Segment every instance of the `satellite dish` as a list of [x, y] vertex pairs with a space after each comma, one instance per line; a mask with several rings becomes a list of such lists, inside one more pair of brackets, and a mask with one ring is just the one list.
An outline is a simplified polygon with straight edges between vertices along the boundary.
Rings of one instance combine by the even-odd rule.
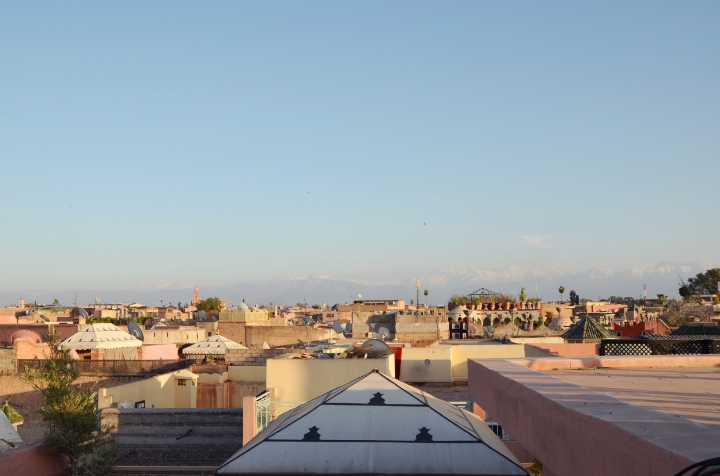
[[377, 333], [380, 339], [385, 340], [391, 339], [390, 338], [390, 332], [387, 328], [383, 327], [380, 327]]
[[50, 322], [49, 318], [48, 317], [44, 315], [40, 315], [40, 318], [46, 322]]
[[314, 321], [311, 316], [303, 316], [302, 318], [304, 322], [308, 325], [313, 325], [314, 323]]
[[345, 325], [345, 332], [348, 333], [352, 333], [352, 324], [349, 323]]
[[213, 315], [211, 317], [212, 322], [216, 322], [218, 320], [217, 316]]
[[366, 349], [366, 346], [370, 346], [370, 350], [388, 350], [392, 351], [388, 345], [384, 342], [380, 340], [371, 338], [363, 342], [362, 347]]
[[336, 322], [332, 322], [331, 325], [332, 329], [339, 333], [344, 333], [344, 330], [341, 325]]
[[82, 308], [78, 308], [78, 315], [81, 317], [87, 318], [89, 317], [87, 312]]
[[359, 301], [362, 297], [362, 295], [360, 294], [359, 295], [358, 293], [357, 298]]
[[198, 311], [197, 315], [197, 319], [200, 321], [207, 321], [207, 314], [203, 311]]
[[491, 338], [494, 336], [495, 328], [492, 326], [487, 326], [483, 328], [483, 333], [487, 338]]
[[128, 321], [127, 325], [128, 329], [128, 332], [136, 338], [141, 341], [144, 341], [144, 334], [142, 330], [138, 324], [136, 322], [132, 321]]

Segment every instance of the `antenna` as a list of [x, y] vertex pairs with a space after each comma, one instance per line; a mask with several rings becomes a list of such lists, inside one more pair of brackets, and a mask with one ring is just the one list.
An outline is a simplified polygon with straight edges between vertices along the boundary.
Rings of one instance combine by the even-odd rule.
[[647, 305], [647, 292], [646, 285], [644, 282], [643, 287], [643, 291], [644, 305]]
[[417, 295], [416, 300], [416, 309], [419, 309], [419, 305], [420, 301], [419, 297], [420, 293], [419, 292], [420, 286], [420, 282], [419, 278], [416, 278], [416, 291]]

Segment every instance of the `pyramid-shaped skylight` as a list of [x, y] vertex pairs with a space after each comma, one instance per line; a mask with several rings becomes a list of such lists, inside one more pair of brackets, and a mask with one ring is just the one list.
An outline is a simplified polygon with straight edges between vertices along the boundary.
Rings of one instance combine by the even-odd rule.
[[513, 455], [482, 420], [471, 414], [379, 372], [374, 371], [283, 414], [242, 448], [217, 470], [217, 474], [442, 474], [467, 475], [528, 475]]

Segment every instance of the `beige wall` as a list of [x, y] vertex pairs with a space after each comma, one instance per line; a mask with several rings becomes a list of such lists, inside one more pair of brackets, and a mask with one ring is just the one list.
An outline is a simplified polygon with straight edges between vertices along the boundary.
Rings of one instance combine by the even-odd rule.
[[452, 348], [449, 346], [438, 346], [436, 347], [414, 348], [402, 348], [402, 355], [400, 373], [400, 380], [406, 382], [452, 382]]
[[113, 387], [99, 389], [98, 396], [98, 409], [114, 407], [118, 404], [127, 401], [134, 402], [145, 400], [146, 408], [194, 408], [196, 403], [197, 375], [194, 380], [188, 380], [185, 386], [178, 386], [174, 371], [139, 381]]
[[[175, 404], [174, 408], [197, 408], [197, 379], [175, 379]], [[184, 382], [184, 386], [178, 384]]]
[[262, 382], [266, 382], [266, 366], [239, 366], [233, 365], [228, 367], [227, 376], [227, 380], [235, 381]]
[[[525, 351], [525, 346], [521, 344], [502, 344], [498, 342], [494, 343], [465, 345], [455, 345], [447, 346], [452, 348], [452, 380], [463, 380], [468, 378], [468, 359], [473, 359], [478, 358], [482, 359], [495, 358], [522, 358], [526, 356]], [[404, 370], [401, 369], [401, 376]], [[405, 350], [403, 349], [403, 357]]]
[[305, 344], [309, 342], [320, 340], [334, 339], [338, 337], [338, 334], [330, 328], [315, 328], [311, 326], [273, 326], [265, 325], [261, 326], [247, 325], [245, 328], [245, 341], [244, 345], [253, 347], [262, 345], [265, 341], [270, 347], [281, 346], [285, 346], [297, 344]]
[[274, 389], [275, 395], [274, 400], [290, 402], [305, 402], [317, 397], [354, 379], [368, 373], [374, 369], [394, 377], [394, 356], [390, 355], [386, 357], [375, 359], [291, 359], [284, 356], [267, 360], [267, 389]]
[[143, 330], [145, 338], [143, 342], [146, 345], [170, 344], [187, 343], [196, 343], [218, 333], [212, 330], [207, 330], [201, 327], [173, 328], [161, 328], [153, 330]]
[[266, 310], [248, 311], [240, 311], [222, 310], [219, 314], [219, 320], [222, 321], [249, 322], [266, 321], [269, 319], [269, 315]]

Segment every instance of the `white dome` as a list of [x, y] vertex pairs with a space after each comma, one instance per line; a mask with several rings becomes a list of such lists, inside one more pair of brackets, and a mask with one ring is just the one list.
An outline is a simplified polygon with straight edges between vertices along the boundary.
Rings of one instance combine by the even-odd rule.
[[464, 316], [464, 312], [468, 310], [467, 309], [465, 306], [461, 305], [452, 309], [449, 313], [451, 315], [463, 314]]
[[243, 302], [242, 302], [237, 305], [237, 309], [240, 311], [249, 311], [249, 307]]
[[573, 324], [572, 320], [568, 317], [561, 317], [554, 320], [549, 324], [548, 329], [556, 331], [562, 331], [566, 330]]

